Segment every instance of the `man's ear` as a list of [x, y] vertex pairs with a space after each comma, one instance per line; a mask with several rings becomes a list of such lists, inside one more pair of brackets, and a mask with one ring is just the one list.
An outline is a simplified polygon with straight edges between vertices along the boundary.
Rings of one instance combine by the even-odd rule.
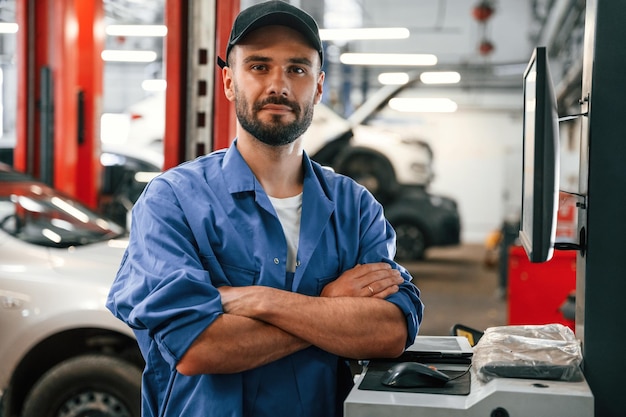
[[235, 97], [234, 84], [232, 74], [232, 69], [228, 67], [224, 67], [222, 70], [223, 85], [224, 91], [226, 97], [229, 101], [233, 102]]
[[318, 80], [316, 88], [315, 104], [317, 104], [321, 101], [323, 90], [323, 85], [325, 77], [325, 72], [321, 70], [318, 76]]

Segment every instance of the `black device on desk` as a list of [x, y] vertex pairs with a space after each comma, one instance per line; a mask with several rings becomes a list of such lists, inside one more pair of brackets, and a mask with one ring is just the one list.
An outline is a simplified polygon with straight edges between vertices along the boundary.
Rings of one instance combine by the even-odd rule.
[[397, 360], [425, 363], [441, 362], [442, 363], [452, 363], [471, 364], [473, 354], [473, 350], [467, 338], [460, 336], [417, 336], [414, 342]]
[[[460, 336], [417, 336], [413, 344], [398, 358], [380, 358], [372, 359], [366, 362], [364, 375], [357, 389], [364, 390], [455, 395], [469, 395], [471, 387], [471, 379], [469, 373], [472, 362], [473, 350], [467, 338]], [[433, 378], [439, 376], [438, 380]]]
[[381, 384], [391, 387], [404, 388], [408, 388], [430, 386], [441, 386], [446, 384], [451, 378], [444, 373], [439, 371], [435, 367], [416, 362], [400, 362], [390, 367], [383, 375], [381, 379]]

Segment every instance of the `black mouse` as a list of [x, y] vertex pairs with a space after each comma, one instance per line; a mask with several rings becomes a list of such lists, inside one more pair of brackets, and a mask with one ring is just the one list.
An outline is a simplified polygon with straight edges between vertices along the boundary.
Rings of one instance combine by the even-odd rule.
[[381, 383], [386, 386], [400, 388], [428, 387], [429, 386], [441, 386], [446, 384], [451, 378], [443, 372], [439, 371], [434, 367], [416, 362], [400, 362], [390, 367], [383, 375], [381, 379]]

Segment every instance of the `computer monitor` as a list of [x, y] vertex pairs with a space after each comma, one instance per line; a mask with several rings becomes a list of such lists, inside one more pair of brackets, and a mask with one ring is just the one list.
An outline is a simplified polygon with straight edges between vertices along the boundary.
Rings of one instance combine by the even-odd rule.
[[523, 159], [521, 216], [519, 236], [530, 262], [545, 262], [552, 258], [555, 243], [559, 189], [559, 120], [554, 89], [550, 73], [546, 47], [538, 47], [534, 50], [523, 76], [523, 97], [524, 101], [523, 124]]

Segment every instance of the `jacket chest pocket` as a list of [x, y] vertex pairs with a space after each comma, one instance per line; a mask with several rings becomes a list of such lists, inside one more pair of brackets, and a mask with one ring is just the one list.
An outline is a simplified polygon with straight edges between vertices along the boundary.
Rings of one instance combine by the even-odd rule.
[[258, 283], [259, 273], [258, 271], [244, 265], [234, 265], [223, 262], [219, 262], [215, 256], [201, 256], [201, 261], [204, 268], [209, 274], [211, 281], [215, 287], [224, 286], [230, 286], [237, 287], [254, 285]]

